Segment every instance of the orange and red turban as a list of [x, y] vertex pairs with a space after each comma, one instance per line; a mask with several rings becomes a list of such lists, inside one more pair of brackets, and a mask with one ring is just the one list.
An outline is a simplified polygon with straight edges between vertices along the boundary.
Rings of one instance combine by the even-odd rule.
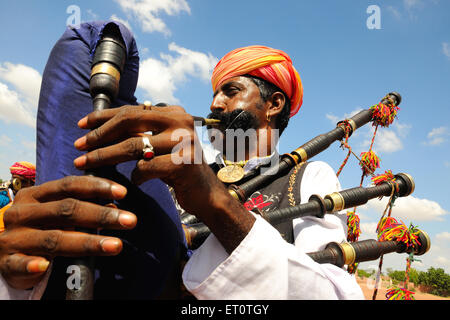
[[257, 46], [256, 45], [236, 49], [228, 53], [219, 61], [214, 70], [212, 76], [212, 86], [214, 91], [225, 81], [230, 78], [247, 74], [261, 78], [275, 85], [282, 90], [287, 95], [291, 102], [291, 109], [290, 116], [295, 115], [301, 107], [303, 98], [303, 91], [301, 79], [298, 73], [294, 67], [290, 58], [285, 52], [264, 46]]
[[35, 165], [29, 162], [23, 161], [21, 162], [17, 162], [13, 164], [10, 168], [10, 171], [12, 175], [17, 175], [22, 176], [27, 179], [33, 180], [34, 181], [35, 180], [36, 170]]

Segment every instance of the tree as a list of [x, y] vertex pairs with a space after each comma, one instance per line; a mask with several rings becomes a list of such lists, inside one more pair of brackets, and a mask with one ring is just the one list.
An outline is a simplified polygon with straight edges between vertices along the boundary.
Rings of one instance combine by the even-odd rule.
[[442, 268], [435, 268], [431, 267], [425, 272], [420, 272], [418, 276], [418, 282], [431, 287], [431, 291], [430, 293], [441, 296], [448, 296], [450, 292], [450, 275], [446, 274]]

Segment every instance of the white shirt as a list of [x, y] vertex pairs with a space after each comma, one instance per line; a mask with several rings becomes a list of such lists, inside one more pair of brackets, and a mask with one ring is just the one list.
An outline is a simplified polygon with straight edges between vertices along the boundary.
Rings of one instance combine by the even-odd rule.
[[[277, 230], [262, 218], [255, 215], [256, 220], [250, 232], [233, 252], [229, 255], [213, 234], [194, 252], [185, 267], [182, 275], [185, 286], [197, 299], [237, 299], [242, 300], [267, 299], [364, 299], [362, 291], [356, 281], [355, 277], [342, 268], [329, 264], [320, 264], [313, 261], [306, 253], [322, 250], [330, 242], [342, 242], [346, 240], [346, 213], [342, 212], [337, 214], [327, 214], [324, 218], [308, 217], [294, 219], [293, 223], [295, 244], [290, 244], [283, 239]], [[332, 168], [322, 161], [311, 162], [306, 168], [300, 185], [302, 203], [307, 202], [312, 193], [324, 196], [341, 189], [339, 182]]]

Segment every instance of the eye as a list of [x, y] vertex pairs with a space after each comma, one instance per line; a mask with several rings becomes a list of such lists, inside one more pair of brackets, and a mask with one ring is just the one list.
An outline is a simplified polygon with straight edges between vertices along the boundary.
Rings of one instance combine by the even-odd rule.
[[240, 90], [239, 88], [234, 86], [232, 86], [228, 87], [225, 91], [225, 93], [229, 96], [233, 96], [239, 92]]

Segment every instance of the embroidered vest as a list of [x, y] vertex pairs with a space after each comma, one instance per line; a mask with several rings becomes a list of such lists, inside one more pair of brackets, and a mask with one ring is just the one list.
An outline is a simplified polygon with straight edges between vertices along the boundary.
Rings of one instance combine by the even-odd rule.
[[[291, 169], [289, 173], [278, 178], [268, 185], [253, 193], [243, 205], [250, 211], [256, 208], [263, 214], [278, 209], [299, 205], [301, 201], [300, 192], [300, 185], [303, 174], [308, 163], [301, 163]], [[274, 226], [280, 233], [285, 240], [290, 243], [294, 242], [292, 219], [288, 221], [283, 222]]]

